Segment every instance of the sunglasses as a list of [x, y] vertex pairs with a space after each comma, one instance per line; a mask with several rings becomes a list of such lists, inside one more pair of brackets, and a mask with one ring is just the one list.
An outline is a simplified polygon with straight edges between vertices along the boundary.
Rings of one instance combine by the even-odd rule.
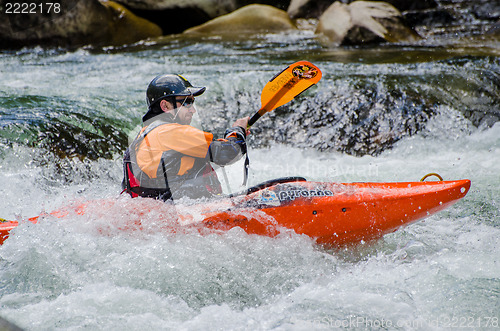
[[186, 99], [178, 100], [175, 101], [179, 103], [183, 106], [187, 108], [191, 107], [194, 104], [195, 100], [194, 98], [188, 99], [187, 97]]

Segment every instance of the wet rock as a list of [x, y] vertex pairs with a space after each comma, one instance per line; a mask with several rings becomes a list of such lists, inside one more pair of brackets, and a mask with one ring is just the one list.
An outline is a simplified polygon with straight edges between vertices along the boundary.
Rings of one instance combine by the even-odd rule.
[[500, 109], [498, 100], [500, 100], [500, 74], [492, 70], [483, 70], [479, 75], [460, 85], [459, 95], [458, 99], [464, 116], [470, 120], [475, 127], [491, 127], [496, 123], [500, 121]]
[[401, 13], [391, 5], [384, 2], [362, 1], [355, 1], [348, 5], [338, 2], [336, 2], [327, 9], [320, 18], [317, 26], [316, 33], [324, 45], [343, 45], [356, 44], [375, 43], [383, 41], [396, 42], [409, 42], [418, 40], [420, 38], [417, 33], [405, 25], [401, 18]]
[[[318, 18], [325, 12], [327, 8], [335, 2], [335, 0], [292, 0], [287, 10], [291, 18]], [[425, 10], [439, 7], [435, 0], [421, 0], [417, 1], [411, 0], [386, 0], [385, 2], [389, 3], [400, 11], [416, 11]], [[341, 1], [346, 4], [353, 2], [354, 1]]]
[[445, 8], [440, 5], [434, 0], [411, 1], [409, 0], [385, 0], [400, 11], [401, 11], [405, 24], [413, 28], [418, 27], [425, 27], [442, 26], [450, 24], [456, 20], [451, 13]]
[[494, 24], [486, 33], [488, 35], [496, 36], [500, 37], [500, 20]]
[[438, 7], [438, 3], [434, 0], [421, 0], [417, 1], [413, 0], [387, 0], [384, 2], [386, 2], [392, 5], [396, 8], [401, 12], [406, 11], [425, 10]]
[[209, 17], [214, 18], [231, 12], [241, 7], [255, 3], [271, 5], [280, 9], [284, 9], [287, 8], [290, 2], [289, 0], [263, 0], [259, 1], [245, 0], [185, 0], [181, 1], [177, 0], [118, 0], [118, 2], [133, 10], [155, 10], [159, 11], [166, 10], [173, 10], [183, 8], [195, 11], [199, 10], [205, 12]]
[[118, 2], [123, 4], [138, 16], [146, 18], [161, 27], [165, 35], [180, 33], [189, 28], [200, 25], [212, 19], [232, 12], [241, 7], [257, 2], [264, 4], [271, 5], [281, 9], [287, 9], [290, 0], [274, 0], [262, 1], [240, 0], [185, 0], [181, 1], [175, 0], [119, 0]]
[[185, 31], [186, 34], [213, 34], [231, 36], [239, 36], [239, 34], [279, 32], [283, 31], [296, 29], [296, 27], [289, 17], [286, 12], [275, 7], [264, 5], [259, 5], [256, 4], [243, 7], [229, 14], [222, 16], [196, 27], [191, 28]]
[[403, 15], [405, 21], [408, 25], [413, 27], [422, 26], [441, 26], [449, 24], [456, 19], [446, 10], [438, 8], [431, 8], [433, 9], [417, 10], [413, 10], [404, 12]]
[[464, 112], [464, 116], [470, 120], [474, 126], [482, 128], [488, 128], [493, 127], [496, 123], [500, 121], [500, 111], [493, 108], [486, 111], [482, 110], [476, 110], [468, 111]]
[[135, 42], [142, 39], [161, 35], [161, 29], [152, 23], [137, 17], [121, 6], [111, 1], [103, 2], [96, 0], [68, 0], [58, 6], [47, 7], [36, 7], [36, 12], [27, 14], [6, 14], [4, 10], [0, 14], [0, 48], [15, 48], [35, 45], [73, 47], [91, 44], [96, 45], [112, 45]]
[[162, 31], [159, 26], [135, 15], [122, 6], [112, 1], [102, 2], [109, 10], [112, 20], [110, 26], [110, 39], [107, 43], [114, 45], [119, 45], [131, 43], [153, 37], [157, 37], [162, 35]]
[[169, 0], [118, 0], [138, 16], [143, 17], [153, 22], [162, 28], [164, 34], [174, 34], [179, 33], [191, 27], [199, 25], [219, 16], [232, 12], [238, 8], [235, 0], [191, 0], [187, 1]]
[[268, 114], [268, 118], [261, 121], [258, 126], [252, 128], [256, 140], [250, 141], [262, 147], [269, 142], [278, 142], [302, 148], [311, 148], [321, 151], [338, 151], [357, 156], [370, 155], [375, 156], [392, 147], [395, 143], [404, 138], [415, 134], [425, 128], [426, 124], [436, 113], [434, 104], [437, 100], [425, 99], [416, 91], [392, 89], [382, 92], [377, 85], [369, 83], [363, 86], [351, 86], [345, 95], [338, 95], [326, 93], [321, 96], [311, 97], [305, 97], [300, 102], [288, 104], [273, 112]]
[[[97, 31], [105, 31], [106, 27], [103, 19], [108, 15], [108, 10], [96, 0], [92, 1], [86, 1], [70, 0], [54, 8], [50, 7], [42, 7], [42, 13], [38, 12], [34, 14], [8, 14], [7, 9], [0, 12], [0, 46], [3, 48], [15, 48], [24, 46], [37, 44], [48, 45], [67, 46], [73, 44], [82, 44], [86, 43], [90, 34], [83, 30], [81, 26], [94, 26]], [[101, 40], [106, 38], [105, 33], [102, 32], [91, 37]], [[85, 16], [80, 14], [85, 12]]]
[[319, 18], [334, 1], [335, 0], [292, 0], [287, 10], [290, 17], [294, 19], [301, 18]]
[[464, 9], [468, 10], [476, 19], [495, 21], [500, 19], [500, 2], [498, 1], [483, 0], [481, 1], [473, 0], [475, 1], [464, 1], [463, 5]]

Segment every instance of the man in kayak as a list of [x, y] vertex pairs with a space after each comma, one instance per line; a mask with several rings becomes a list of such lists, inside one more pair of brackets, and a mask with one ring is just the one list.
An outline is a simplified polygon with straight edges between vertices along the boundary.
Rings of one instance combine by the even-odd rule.
[[231, 164], [240, 159], [246, 152], [246, 142], [248, 117], [239, 119], [234, 122], [231, 128], [226, 130], [223, 139], [213, 140], [213, 134], [198, 129], [190, 125], [195, 111], [194, 102], [196, 97], [204, 93], [206, 87], [193, 87], [183, 76], [167, 74], [155, 77], [150, 83], [146, 91], [148, 107], [148, 111], [143, 118], [143, 127], [138, 135], [125, 152], [123, 189], [133, 197], [150, 197], [166, 201], [182, 197], [197, 198], [214, 196], [222, 193], [221, 185], [210, 162], [223, 166]]

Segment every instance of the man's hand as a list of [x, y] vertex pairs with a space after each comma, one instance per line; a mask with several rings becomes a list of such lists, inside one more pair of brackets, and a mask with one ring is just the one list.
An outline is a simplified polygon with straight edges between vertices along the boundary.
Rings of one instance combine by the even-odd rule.
[[238, 119], [233, 123], [232, 127], [236, 127], [238, 126], [243, 128], [245, 129], [247, 137], [250, 133], [250, 130], [247, 130], [248, 120], [249, 122], [250, 117], [245, 117], [243, 118]]

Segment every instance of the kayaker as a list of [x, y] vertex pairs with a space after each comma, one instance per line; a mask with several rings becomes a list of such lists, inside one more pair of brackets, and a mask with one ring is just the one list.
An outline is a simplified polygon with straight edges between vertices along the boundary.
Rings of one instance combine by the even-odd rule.
[[143, 117], [143, 127], [138, 135], [125, 152], [124, 161], [124, 179], [122, 183], [123, 189], [133, 197], [139, 196], [160, 199], [165, 201], [185, 197], [193, 198], [212, 197], [222, 193], [221, 185], [210, 162], [223, 166], [231, 164], [240, 159], [246, 152], [246, 142], [248, 117], [237, 119], [230, 128], [225, 131], [224, 139], [214, 140], [212, 133], [202, 131], [190, 125], [194, 114], [196, 110], [194, 106], [195, 98], [204, 93], [207, 87], [194, 87], [183, 77], [179, 75], [168, 74], [155, 77], [150, 83], [146, 92], [148, 107], [148, 111]]

